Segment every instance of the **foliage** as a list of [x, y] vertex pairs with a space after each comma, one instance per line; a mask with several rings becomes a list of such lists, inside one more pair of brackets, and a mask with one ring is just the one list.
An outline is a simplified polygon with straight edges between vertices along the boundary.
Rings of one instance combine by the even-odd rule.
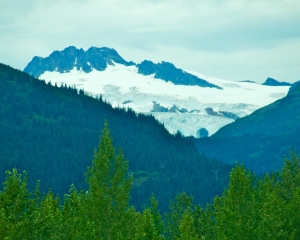
[[[180, 225], [183, 225], [188, 219], [191, 213], [192, 209], [192, 207], [193, 197], [188, 196], [186, 193], [181, 193], [176, 197], [175, 201], [171, 201], [169, 209], [169, 212], [165, 214], [166, 223], [165, 234], [168, 239], [179, 239], [182, 234], [182, 230], [180, 229]], [[187, 219], [183, 219], [186, 214]]]
[[115, 156], [115, 150], [113, 146], [107, 122], [105, 124], [99, 144], [98, 149], [95, 149], [93, 163], [91, 168], [88, 168], [87, 177], [87, 181], [89, 186], [89, 190], [87, 196], [87, 205], [86, 210], [89, 220], [93, 223], [95, 235], [105, 239], [131, 239], [133, 235], [131, 226], [133, 218], [134, 209], [129, 206], [130, 191], [132, 178], [126, 178], [128, 166], [128, 162], [124, 160], [123, 154], [121, 150]]
[[[20, 173], [14, 168], [6, 173], [0, 197], [0, 239], [208, 239], [300, 239], [300, 168], [299, 155], [292, 152], [279, 173], [267, 174], [262, 178], [253, 174], [243, 166], [238, 165], [231, 171], [228, 188], [204, 209], [199, 204], [193, 205], [194, 198], [199, 202], [207, 200], [226, 184], [227, 166], [199, 155], [189, 142], [180, 136], [170, 136], [152, 117], [140, 116], [130, 111], [114, 110], [101, 99], [90, 98], [82, 91], [78, 94], [75, 89], [63, 87], [53, 87], [6, 66], [0, 64], [0, 91], [1, 103], [0, 107], [1, 169], [10, 169], [15, 165], [22, 170], [28, 168], [36, 173], [31, 176], [26, 172]], [[106, 121], [98, 146], [95, 150], [92, 165], [86, 173], [87, 188], [79, 175], [84, 167], [90, 148], [80, 148], [87, 146], [97, 131], [99, 123], [107, 116], [115, 134], [111, 134]], [[46, 186], [57, 188], [73, 180], [84, 190], [78, 191], [73, 184], [61, 201], [51, 189], [42, 194], [39, 181], [34, 185], [33, 176], [42, 176], [42, 180], [47, 182]], [[160, 199], [164, 202], [175, 197], [169, 205], [169, 211], [162, 217], [159, 209]], [[124, 147], [124, 152], [115, 150], [111, 136], [118, 136], [114, 139]], [[213, 178], [212, 166], [222, 169], [217, 179]], [[150, 207], [144, 202], [151, 197], [152, 191], [160, 194], [157, 201], [152, 194]], [[135, 203], [139, 209], [133, 207], [129, 196], [136, 196]], [[124, 156], [130, 155], [131, 162], [126, 161]], [[174, 196], [184, 189], [188, 192]], [[265, 141], [259, 145], [269, 145]], [[260, 154], [269, 154], [262, 150]], [[61, 187], [60, 194], [66, 188]]]
[[[245, 166], [258, 174], [264, 174], [281, 170], [284, 163], [283, 155], [289, 156], [290, 152], [289, 151], [291, 147], [297, 149], [300, 145], [299, 131], [296, 131], [288, 134], [276, 135], [255, 134], [253, 135], [245, 134], [241, 136], [231, 136], [219, 138], [202, 138], [193, 140], [199, 152], [203, 153], [211, 158], [218, 159], [229, 164], [234, 164], [237, 162], [245, 164]], [[289, 125], [285, 121], [284, 125]]]
[[292, 152], [290, 161], [286, 159], [281, 173], [277, 173], [270, 176], [267, 173], [264, 179], [258, 179], [252, 175], [242, 166], [237, 166], [231, 173], [229, 187], [227, 191], [226, 189], [221, 197], [216, 197], [214, 203], [210, 206], [212, 210], [209, 214], [214, 224], [212, 237], [207, 236], [201, 231], [202, 236], [206, 236], [206, 239], [299, 239], [299, 225], [297, 221], [299, 221], [299, 196], [300, 172], [299, 157]]
[[[184, 191], [194, 196], [195, 202], [204, 205], [208, 202], [212, 202], [214, 196], [221, 193], [228, 182], [228, 176], [231, 166], [210, 159], [199, 153], [192, 142], [179, 135], [175, 136], [168, 133], [162, 124], [158, 123], [153, 117], [137, 114], [131, 110], [113, 108], [100, 97], [96, 98], [91, 97], [82, 90], [78, 91], [74, 88], [63, 86], [53, 86], [24, 73], [0, 63], [0, 181], [4, 181], [5, 177], [4, 173], [6, 169], [16, 168], [20, 171], [29, 170], [28, 177], [28, 189], [35, 189], [35, 179], [41, 179], [41, 192], [46, 192], [50, 187], [55, 195], [59, 195], [61, 200], [72, 183], [79, 189], [89, 190], [84, 177], [84, 173], [92, 158], [94, 148], [97, 144], [103, 121], [107, 119], [110, 125], [110, 132], [116, 146], [122, 146], [125, 155], [129, 160], [129, 173], [137, 177], [132, 181], [131, 202], [139, 211], [147, 206], [152, 193], [156, 196], [161, 210], [167, 211], [169, 200], [174, 198], [177, 194]], [[219, 169], [218, 181], [215, 180], [211, 170]], [[201, 188], [201, 194], [197, 190]], [[143, 172], [143, 176], [138, 176]]]
[[179, 194], [170, 204], [168, 213], [162, 218], [158, 206], [158, 201], [152, 196], [150, 205], [141, 212], [136, 210], [129, 202], [132, 176], [128, 176], [128, 163], [125, 159], [120, 149], [117, 153], [112, 143], [112, 139], [106, 122], [100, 138], [100, 143], [94, 154], [92, 165], [87, 171], [86, 178], [89, 188], [87, 192], [79, 191], [72, 184], [69, 193], [64, 196], [64, 202], [63, 206], [50, 190], [45, 194], [40, 194], [38, 181], [34, 191], [30, 192], [27, 185], [27, 173], [19, 174], [16, 169], [6, 172], [6, 179], [3, 184], [3, 191], [0, 191], [0, 239], [148, 239], [183, 239], [187, 240], [208, 239], [300, 239], [299, 215], [300, 209], [300, 165], [299, 156], [292, 152], [291, 159], [286, 159], [281, 172], [259, 178], [252, 174], [242, 166], [237, 165], [231, 172], [229, 186], [221, 196], [217, 196], [212, 204], [207, 204], [205, 211], [200, 205], [193, 205], [193, 198], [185, 193]]
[[160, 213], [158, 209], [158, 202], [153, 195], [151, 198], [151, 206], [145, 209], [144, 209], [137, 222], [137, 231], [135, 235], [134, 239], [139, 240], [147, 239], [152, 240], [161, 240], [165, 239], [163, 235], [163, 230], [164, 224]]

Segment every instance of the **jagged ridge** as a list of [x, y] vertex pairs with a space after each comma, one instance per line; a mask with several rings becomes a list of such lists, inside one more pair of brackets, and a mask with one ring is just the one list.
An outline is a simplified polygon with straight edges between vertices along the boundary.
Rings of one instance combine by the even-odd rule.
[[100, 48], [92, 47], [85, 51], [82, 48], [78, 50], [75, 46], [70, 46], [61, 51], [55, 51], [45, 58], [35, 56], [29, 64], [25, 67], [24, 71], [37, 78], [47, 71], [51, 72], [56, 71], [62, 73], [71, 71], [75, 66], [77, 70], [81, 70], [87, 73], [91, 72], [94, 69], [100, 71], [104, 71], [107, 67], [107, 65], [114, 65], [114, 62], [128, 66], [136, 65], [138, 67], [138, 73], [144, 75], [155, 74], [155, 78], [161, 79], [165, 81], [170, 81], [175, 84], [180, 85], [188, 85], [221, 89], [221, 87], [210, 83], [193, 75], [175, 67], [173, 64], [166, 62], [155, 64], [150, 61], [144, 61], [137, 65], [131, 61], [126, 61], [119, 55], [115, 49], [104, 47]]
[[132, 61], [128, 62], [123, 59], [117, 52], [116, 50], [110, 48], [104, 47], [100, 48], [92, 47], [85, 51], [82, 48], [78, 50], [75, 46], [71, 46], [66, 48], [62, 51], [55, 51], [45, 58], [35, 56], [29, 64], [25, 67], [24, 71], [32, 75], [33, 76], [38, 77], [46, 71], [57, 71], [61, 73], [68, 72], [75, 67], [79, 70], [81, 70], [88, 73], [95, 69], [99, 71], [104, 71], [108, 65], [114, 65], [113, 61], [127, 66], [136, 65]]
[[261, 85], [274, 86], [291, 86], [291, 84], [287, 82], [280, 82], [272, 78], [268, 77], [267, 80]]
[[138, 73], [145, 75], [148, 75], [155, 74], [153, 78], [162, 79], [166, 81], [170, 81], [178, 85], [187, 85], [213, 88], [222, 89], [222, 88], [216, 85], [210, 83], [205, 80], [198, 78], [198, 77], [186, 72], [181, 69], [176, 68], [172, 63], [162, 61], [162, 63], [158, 63], [156, 64], [151, 61], [145, 59], [142, 63], [138, 64]]

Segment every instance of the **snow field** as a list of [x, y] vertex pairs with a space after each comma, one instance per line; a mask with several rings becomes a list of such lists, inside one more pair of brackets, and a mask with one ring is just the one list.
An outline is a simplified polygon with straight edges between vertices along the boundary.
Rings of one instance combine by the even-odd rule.
[[[173, 134], [179, 130], [184, 136], [193, 136], [197, 137], [196, 133], [202, 127], [207, 129], [210, 135], [214, 133], [222, 127], [234, 121], [235, 120], [224, 117], [208, 115], [204, 109], [211, 108], [215, 111], [225, 111], [233, 113], [240, 117], [246, 116], [257, 109], [269, 104], [287, 95], [289, 87], [275, 87], [243, 82], [236, 82], [209, 77], [199, 73], [189, 72], [198, 77], [223, 88], [222, 90], [214, 88], [204, 88], [197, 86], [174, 85], [173, 83], [159, 79], [155, 79], [153, 75], [145, 76], [138, 74], [136, 66], [126, 66], [114, 63], [115, 66], [108, 65], [106, 71], [100, 71], [94, 70], [88, 74], [75, 68], [68, 73], [50, 72], [46, 72], [39, 78], [57, 85], [64, 84], [68, 86], [74, 86], [78, 89], [82, 89], [91, 95], [96, 96], [100, 95], [114, 107], [122, 107], [131, 108], [139, 113], [152, 114], [159, 121], [163, 123], [169, 132]], [[179, 108], [184, 108], [189, 111], [198, 110], [193, 113], [152, 112], [154, 101], [164, 107], [169, 108], [175, 105]]]

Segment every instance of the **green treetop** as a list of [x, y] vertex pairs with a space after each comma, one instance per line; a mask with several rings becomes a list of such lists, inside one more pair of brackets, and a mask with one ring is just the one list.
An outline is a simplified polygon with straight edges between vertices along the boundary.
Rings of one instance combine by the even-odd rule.
[[89, 218], [94, 225], [94, 229], [96, 236], [105, 239], [129, 239], [132, 231], [132, 218], [135, 212], [133, 208], [129, 206], [130, 193], [132, 178], [127, 178], [128, 161], [125, 160], [121, 149], [116, 155], [107, 121], [105, 121], [100, 139], [100, 143], [97, 149], [95, 149], [92, 167], [88, 169], [86, 176], [87, 181], [89, 185], [88, 205], [87, 209]]

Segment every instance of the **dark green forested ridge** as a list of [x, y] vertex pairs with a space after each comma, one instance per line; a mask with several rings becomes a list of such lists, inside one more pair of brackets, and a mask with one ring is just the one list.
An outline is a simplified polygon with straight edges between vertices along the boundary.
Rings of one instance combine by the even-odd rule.
[[[196, 202], [204, 204], [212, 200], [215, 195], [220, 194], [228, 182], [228, 173], [231, 167], [220, 162], [211, 160], [199, 153], [193, 145], [179, 135], [175, 136], [170, 135], [159, 122], [150, 116], [139, 115], [130, 110], [114, 109], [101, 99], [97, 99], [87, 96], [84, 92], [68, 87], [54, 87], [6, 65], [0, 64], [0, 179], [4, 182], [4, 170], [16, 167], [19, 171], [28, 170], [28, 186], [33, 189], [36, 179], [41, 179], [41, 192], [51, 188], [55, 194], [65, 194], [73, 182], [78, 189], [87, 189], [84, 177], [84, 173], [93, 155], [93, 151], [98, 141], [98, 137], [105, 119], [109, 122], [114, 144], [122, 147], [125, 156], [130, 159], [129, 170], [134, 176], [133, 186], [131, 194], [133, 204], [140, 208], [145, 205], [153, 192], [159, 201], [160, 208], [166, 209], [170, 199], [175, 197], [177, 193], [184, 191], [194, 196]], [[211, 170], [219, 170], [217, 180]]]
[[128, 163], [120, 149], [117, 154], [113, 146], [108, 125], [106, 121], [100, 140], [99, 146], [95, 150], [92, 165], [85, 174], [89, 186], [88, 191], [79, 191], [72, 185], [68, 194], [64, 195], [64, 203], [60, 204], [59, 199], [54, 197], [51, 191], [43, 195], [39, 194], [39, 181], [34, 191], [28, 191], [26, 172], [22, 175], [15, 169], [6, 172], [6, 178], [3, 184], [4, 188], [0, 193], [0, 239], [123, 239], [141, 240], [145, 239], [162, 240], [194, 240], [203, 239], [210, 240], [221, 239], [246, 240], [250, 239], [267, 240], [296, 240], [300, 238], [300, 165], [299, 156], [292, 152], [291, 159], [286, 159], [281, 172], [270, 175], [266, 174], [264, 178], [258, 179], [242, 166], [237, 166], [231, 171], [229, 186], [221, 196], [215, 198], [213, 204], [208, 204], [204, 210], [200, 205], [193, 205], [193, 197], [184, 193], [177, 195], [175, 199], [171, 201], [168, 211], [163, 217], [158, 209], [158, 202], [153, 195], [151, 199], [151, 205], [142, 211], [137, 211], [129, 202], [132, 177], [127, 175]]
[[263, 134], [247, 135], [236, 137], [214, 138], [203, 138], [194, 140], [197, 148], [202, 153], [212, 158], [218, 159], [231, 164], [235, 164], [236, 162], [243, 163], [250, 169], [255, 172], [260, 174], [261, 173], [279, 171], [283, 165], [284, 162], [282, 156], [289, 156], [289, 152], [291, 147], [298, 150], [300, 149], [300, 141], [299, 134], [296, 132], [292, 134], [273, 136]]
[[283, 162], [282, 156], [288, 156], [290, 147], [299, 150], [300, 148], [300, 84], [294, 84], [287, 96], [277, 101], [254, 112], [248, 116], [241, 118], [230, 124], [223, 127], [215, 134], [209, 138], [194, 140], [199, 151], [212, 158], [216, 158], [229, 163], [234, 163], [235, 161], [244, 162], [246, 166], [256, 172], [260, 173], [277, 171], [281, 169]]
[[294, 134], [295, 132], [300, 133], [300, 84], [296, 84], [291, 91], [288, 92], [287, 96], [257, 110], [251, 114], [245, 117], [239, 119], [232, 123], [225, 126], [215, 133], [212, 138], [228, 137], [237, 136], [242, 136], [246, 134], [253, 135], [258, 134], [262, 134], [275, 136], [282, 135]]

